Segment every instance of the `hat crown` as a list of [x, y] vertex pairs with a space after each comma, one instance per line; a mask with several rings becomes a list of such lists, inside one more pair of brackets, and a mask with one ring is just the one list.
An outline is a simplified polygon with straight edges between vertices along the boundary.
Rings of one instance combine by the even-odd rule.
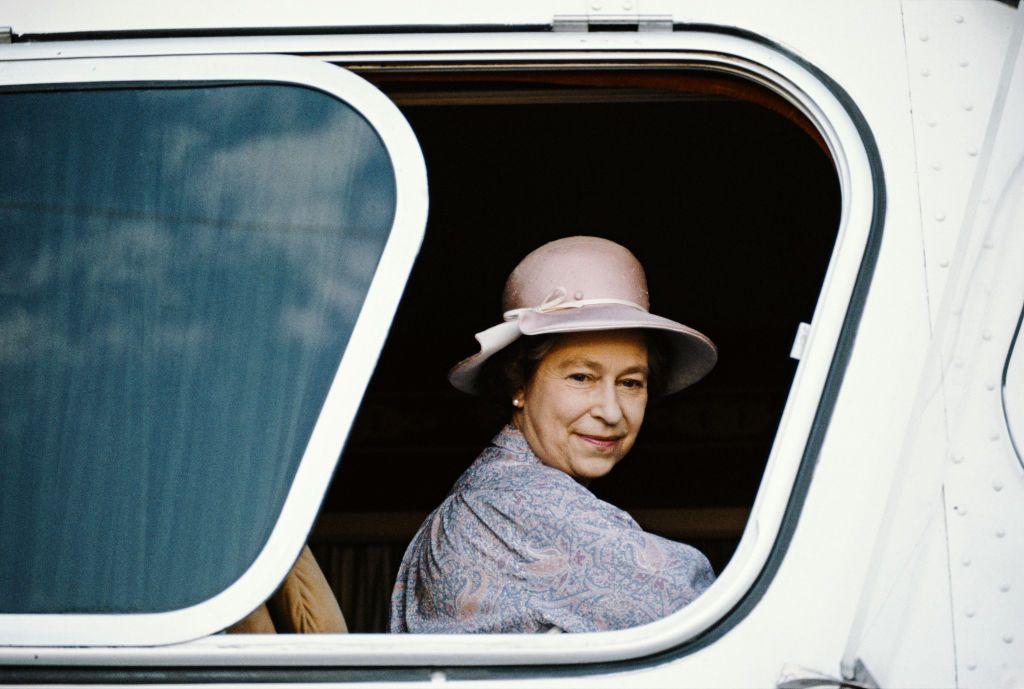
[[627, 301], [649, 310], [649, 296], [645, 273], [640, 263], [628, 249], [612, 241], [596, 237], [577, 236], [559, 239], [543, 245], [526, 256], [510, 274], [503, 295], [503, 311], [541, 306], [555, 291], [563, 290], [566, 298], [574, 300], [607, 299]]

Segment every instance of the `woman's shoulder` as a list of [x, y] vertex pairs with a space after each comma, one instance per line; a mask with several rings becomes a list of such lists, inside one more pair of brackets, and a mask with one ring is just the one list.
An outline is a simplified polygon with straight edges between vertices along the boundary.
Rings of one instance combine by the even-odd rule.
[[494, 462], [484, 467], [450, 495], [450, 508], [454, 510], [467, 509], [479, 517], [493, 516], [514, 521], [538, 535], [551, 531], [584, 530], [591, 528], [614, 528], [640, 531], [640, 528], [628, 513], [596, 497], [590, 490], [559, 470], [544, 466], [534, 467], [514, 462]]
[[552, 491], [573, 493], [582, 488], [569, 476], [540, 462], [535, 456], [525, 453], [515, 453], [496, 446], [490, 446], [484, 450], [460, 478], [453, 489], [453, 493], [484, 493], [493, 491], [518, 493], [524, 491]]
[[511, 522], [539, 538], [556, 532], [566, 536], [568, 531], [578, 531], [581, 537], [594, 530], [620, 530], [627, 532], [642, 533], [641, 529], [628, 513], [600, 499], [586, 487], [564, 472], [546, 465], [531, 451], [522, 435], [510, 428], [505, 428], [457, 481], [438, 514], [452, 523], [482, 521], [492, 525]]

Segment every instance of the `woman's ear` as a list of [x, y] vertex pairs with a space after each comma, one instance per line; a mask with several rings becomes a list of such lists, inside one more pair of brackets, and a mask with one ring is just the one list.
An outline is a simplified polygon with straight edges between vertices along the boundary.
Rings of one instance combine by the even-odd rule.
[[511, 400], [513, 409], [511, 417], [511, 424], [520, 431], [524, 430], [522, 421], [525, 404], [525, 388], [518, 388], [513, 392], [512, 401]]
[[512, 404], [517, 410], [521, 410], [525, 405], [525, 388], [521, 387], [516, 389], [513, 393]]

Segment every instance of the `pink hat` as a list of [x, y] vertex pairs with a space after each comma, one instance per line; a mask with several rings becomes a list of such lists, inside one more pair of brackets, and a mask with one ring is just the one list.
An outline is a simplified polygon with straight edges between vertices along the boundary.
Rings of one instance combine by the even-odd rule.
[[598, 237], [577, 236], [560, 239], [543, 245], [526, 256], [508, 277], [503, 296], [504, 322], [476, 334], [481, 351], [457, 364], [449, 373], [449, 380], [457, 389], [472, 394], [479, 394], [478, 377], [483, 364], [493, 355], [523, 335], [529, 335], [637, 328], [651, 329], [666, 332], [672, 345], [664, 385], [666, 394], [678, 391], [698, 381], [712, 369], [717, 359], [717, 351], [711, 340], [701, 333], [682, 324], [649, 313], [649, 296], [644, 270], [634, 255], [619, 244]]

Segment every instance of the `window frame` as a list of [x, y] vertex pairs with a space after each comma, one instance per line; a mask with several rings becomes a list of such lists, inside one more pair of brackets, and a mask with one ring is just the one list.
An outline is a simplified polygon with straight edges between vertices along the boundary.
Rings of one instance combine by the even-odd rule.
[[[831, 150], [841, 191], [841, 216], [833, 255], [820, 291], [810, 330], [753, 508], [736, 553], [715, 584], [692, 605], [650, 624], [621, 631], [551, 636], [470, 635], [383, 637], [379, 635], [232, 638], [213, 636], [171, 648], [122, 650], [86, 649], [46, 653], [49, 664], [221, 665], [304, 666], [572, 665], [608, 663], [645, 656], [680, 657], [712, 644], [754, 609], [784, 558], [806, 496], [852, 348], [877, 258], [885, 215], [885, 187], [880, 159], [869, 125], [845, 91], [818, 68], [784, 48], [754, 34], [730, 28], [700, 26], [663, 34], [579, 34], [545, 33], [306, 36], [235, 39], [169, 39], [86, 45], [59, 44], [31, 49], [73, 48], [93, 54], [101, 50], [148, 52], [172, 50], [285, 50], [346, 66], [454, 65], [460, 68], [538, 68], [547, 65], [581, 67], [704, 68], [727, 72], [755, 81], [790, 101], [816, 125]], [[8, 655], [0, 649], [0, 664]]]
[[292, 566], [311, 528], [378, 357], [425, 232], [427, 205], [425, 162], [412, 130], [396, 106], [366, 80], [338, 67], [293, 56], [269, 55], [215, 56], [168, 56], [101, 59], [38, 60], [0, 64], [0, 91], [43, 89], [57, 91], [85, 88], [116, 88], [234, 84], [276, 84], [310, 88], [327, 94], [358, 112], [378, 134], [391, 160], [395, 173], [396, 197], [394, 218], [378, 266], [274, 527], [253, 563], [242, 576], [221, 592], [195, 605], [166, 612], [138, 613], [0, 614], [0, 646], [83, 646], [156, 645], [176, 643], [214, 633], [248, 614], [273, 592]]

